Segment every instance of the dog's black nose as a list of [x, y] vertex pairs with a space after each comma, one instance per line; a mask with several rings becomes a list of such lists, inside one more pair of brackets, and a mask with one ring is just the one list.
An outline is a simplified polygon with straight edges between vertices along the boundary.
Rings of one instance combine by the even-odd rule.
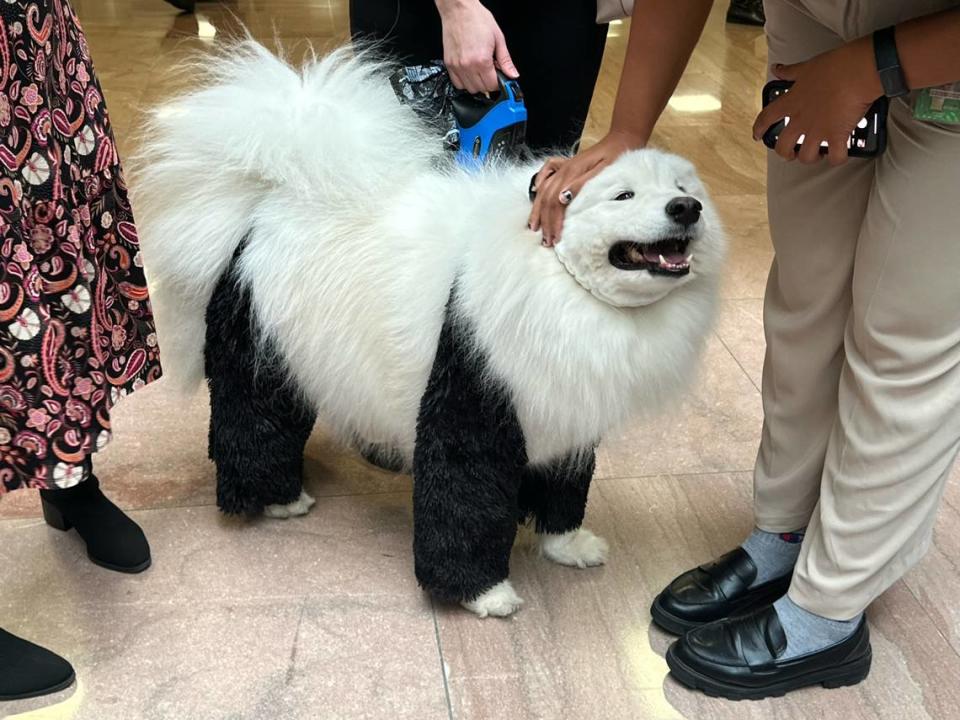
[[666, 206], [665, 211], [670, 216], [677, 222], [685, 226], [689, 226], [694, 224], [699, 220], [700, 214], [703, 208], [702, 204], [694, 198], [689, 196], [679, 196], [670, 200]]

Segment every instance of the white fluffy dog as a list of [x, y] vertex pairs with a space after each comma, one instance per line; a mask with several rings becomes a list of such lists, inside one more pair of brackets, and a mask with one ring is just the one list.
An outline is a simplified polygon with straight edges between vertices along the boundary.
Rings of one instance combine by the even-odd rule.
[[676, 399], [688, 385], [715, 307], [724, 240], [720, 222], [691, 163], [653, 149], [627, 153], [587, 184], [568, 208], [561, 243], [548, 250], [526, 226], [530, 205], [526, 188], [538, 164], [502, 165], [474, 174], [453, 167], [436, 134], [395, 98], [382, 65], [341, 50], [296, 70], [250, 40], [218, 57], [206, 84], [155, 109], [133, 187], [167, 375], [188, 389], [207, 376], [211, 394], [210, 454], [218, 469], [218, 503], [227, 512], [303, 513], [314, 502], [302, 492], [302, 450], [317, 414], [344, 441], [413, 471], [415, 572], [422, 585], [441, 599], [459, 601], [481, 616], [511, 614], [521, 603], [506, 577], [517, 522], [533, 518], [547, 558], [580, 568], [605, 562], [607, 544], [581, 527], [596, 445], [605, 432]]

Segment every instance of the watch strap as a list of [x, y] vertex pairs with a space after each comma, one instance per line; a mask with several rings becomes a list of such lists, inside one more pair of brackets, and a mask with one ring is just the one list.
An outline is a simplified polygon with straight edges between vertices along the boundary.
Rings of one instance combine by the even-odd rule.
[[895, 40], [895, 26], [891, 26], [873, 32], [873, 42], [876, 65], [884, 93], [888, 97], [898, 97], [910, 93], [900, 62]]

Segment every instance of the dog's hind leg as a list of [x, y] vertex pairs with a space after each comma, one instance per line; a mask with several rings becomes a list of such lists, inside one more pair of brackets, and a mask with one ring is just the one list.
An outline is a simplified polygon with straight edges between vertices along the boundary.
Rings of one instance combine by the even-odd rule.
[[205, 367], [210, 393], [211, 416], [209, 438], [209, 454], [217, 469], [217, 503], [223, 512], [252, 514], [263, 511], [272, 518], [306, 514], [314, 501], [302, 489], [303, 450], [316, 418], [315, 412], [301, 397], [288, 377], [284, 364], [271, 349], [260, 344], [252, 316], [249, 290], [239, 283], [236, 271], [239, 253], [216, 286], [207, 309]]
[[414, 551], [416, 576], [421, 585], [441, 600], [458, 602], [481, 617], [510, 615], [523, 604], [508, 580], [510, 556], [519, 518], [517, 495], [526, 458], [522, 430], [507, 393], [485, 377], [482, 360], [473, 352], [465, 329], [457, 326], [448, 318], [442, 331], [433, 369], [421, 403], [414, 456]]
[[608, 543], [582, 527], [590, 484], [595, 467], [595, 452], [594, 448], [546, 466], [532, 466], [525, 469], [519, 495], [519, 506], [525, 517], [533, 520], [538, 534], [541, 554], [559, 564], [583, 568], [605, 564], [608, 553]]

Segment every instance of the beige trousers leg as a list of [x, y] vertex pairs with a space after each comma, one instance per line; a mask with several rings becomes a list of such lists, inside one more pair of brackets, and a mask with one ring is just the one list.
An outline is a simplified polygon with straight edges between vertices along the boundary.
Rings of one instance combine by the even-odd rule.
[[[755, 471], [756, 525], [767, 531], [788, 531], [808, 526], [789, 595], [809, 611], [841, 621], [855, 616], [920, 558], [928, 546], [938, 504], [960, 443], [960, 131], [914, 121], [907, 101], [892, 101], [886, 153], [875, 161], [852, 159], [841, 168], [786, 163], [771, 153], [768, 168], [768, 199], [771, 233], [776, 256], [769, 278], [764, 311], [767, 351], [763, 381], [764, 428]], [[912, 6], [906, 17], [958, 4], [941, 1], [934, 7], [892, 2], [771, 1], [766, 2], [770, 62], [798, 62], [902, 18], [905, 4]]]

